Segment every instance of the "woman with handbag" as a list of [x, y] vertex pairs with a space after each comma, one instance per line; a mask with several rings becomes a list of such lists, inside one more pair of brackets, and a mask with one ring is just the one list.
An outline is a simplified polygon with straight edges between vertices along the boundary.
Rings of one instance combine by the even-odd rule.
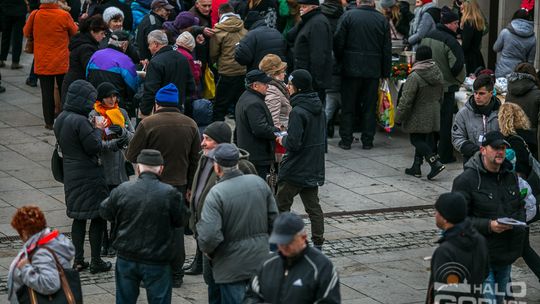
[[[23, 206], [17, 210], [11, 221], [11, 225], [18, 233], [24, 243], [22, 248], [13, 261], [9, 269], [7, 285], [8, 289], [8, 300], [12, 303], [24, 303], [23, 299], [30, 291], [24, 288], [26, 287], [41, 295], [50, 295], [54, 298], [56, 294], [61, 288], [61, 279], [59, 271], [57, 267], [57, 262], [65, 269], [71, 268], [70, 261], [73, 259], [75, 250], [70, 240], [56, 230], [52, 230], [48, 228], [44, 214], [37, 206]], [[71, 290], [71, 292], [77, 294], [77, 290]], [[79, 297], [81, 295], [79, 286]]]
[[69, 13], [61, 9], [56, 0], [41, 0], [41, 4], [39, 8], [31, 13], [23, 30], [25, 36], [33, 41], [34, 63], [34, 70], [40, 81], [42, 100], [43, 113], [46, 129], [52, 130], [55, 116], [55, 100], [54, 95], [56, 83], [60, 92], [62, 91], [62, 84], [64, 76], [67, 73], [69, 64], [69, 54], [68, 45], [70, 37], [76, 34], [78, 28]]
[[[111, 191], [122, 183], [129, 180], [126, 170], [126, 160], [124, 156], [124, 149], [133, 137], [135, 131], [130, 119], [126, 110], [118, 106], [119, 96], [119, 90], [111, 83], [105, 82], [100, 84], [97, 88], [98, 93], [94, 108], [89, 115], [90, 120], [95, 120], [97, 116], [104, 118], [106, 122], [106, 128], [102, 133], [102, 141], [100, 159], [103, 165], [106, 181], [109, 191]], [[102, 256], [114, 256], [116, 251], [109, 245], [112, 241], [105, 226], [103, 237], [101, 253]], [[111, 231], [114, 231], [114, 223], [111, 223]], [[127, 165], [132, 166], [129, 162]]]

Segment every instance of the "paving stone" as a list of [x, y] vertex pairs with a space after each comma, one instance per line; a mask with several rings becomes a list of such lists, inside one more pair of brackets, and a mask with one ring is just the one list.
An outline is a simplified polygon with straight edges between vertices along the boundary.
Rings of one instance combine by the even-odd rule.
[[49, 160], [50, 162], [51, 157], [54, 147], [49, 144], [40, 140], [31, 143], [19, 144], [14, 144], [10, 145], [11, 149], [22, 154], [26, 157], [32, 160], [37, 161]]
[[34, 125], [44, 125], [43, 119], [35, 115], [29, 113], [25, 111], [12, 111], [6, 112], [0, 111], [0, 120], [9, 125], [14, 127]]
[[26, 190], [8, 191], [0, 192], [0, 198], [12, 206], [17, 208], [21, 207], [25, 205], [31, 204], [39, 206], [43, 211], [58, 210], [60, 209], [65, 210], [65, 204], [62, 203], [48, 195], [47, 195], [40, 191], [32, 189]]
[[425, 197], [430, 196], [439, 195], [443, 193], [448, 192], [448, 190], [433, 183], [427, 182], [421, 182], [416, 178], [411, 176], [399, 175], [400, 176], [386, 177], [382, 177], [376, 178], [379, 182], [391, 185], [396, 188], [400, 190], [408, 193], [415, 196], [420, 197]]
[[47, 181], [52, 179], [52, 173], [50, 169], [41, 166], [37, 164], [34, 167], [21, 169], [12, 170], [6, 171], [10, 175], [19, 179], [26, 182], [41, 181]]
[[31, 189], [31, 186], [26, 183], [22, 182], [22, 181], [12, 177], [3, 177], [1, 178], [0, 179], [0, 192], [6, 191], [19, 190]]
[[0, 151], [0, 167], [4, 171], [14, 170], [18, 170], [28, 168], [34, 168], [36, 164], [27, 158], [16, 152], [10, 150], [8, 151]]
[[[405, 192], [401, 191], [394, 192], [390, 192], [375, 194], [366, 195], [366, 197], [373, 200], [381, 203], [387, 207], [406, 207], [413, 206], [416, 204], [424, 205], [423, 201], [417, 197]], [[424, 203], [428, 205], [428, 202]]]
[[370, 268], [386, 275], [400, 282], [401, 283], [417, 290], [425, 293], [427, 288], [427, 283], [429, 280], [429, 271], [420, 271], [424, 268], [422, 264], [415, 260], [397, 260], [395, 261], [391, 261], [369, 264]]
[[34, 137], [23, 132], [21, 130], [10, 127], [6, 128], [0, 128], [0, 140], [6, 145], [12, 146], [10, 145], [12, 144], [31, 143], [36, 141]]

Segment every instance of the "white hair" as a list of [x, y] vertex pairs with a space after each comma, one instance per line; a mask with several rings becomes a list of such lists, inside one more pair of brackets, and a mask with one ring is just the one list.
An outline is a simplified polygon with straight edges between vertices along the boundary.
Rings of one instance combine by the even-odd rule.
[[167, 45], [168, 43], [167, 35], [161, 30], [157, 29], [159, 30], [154, 30], [149, 33], [147, 38], [149, 45], [151, 42], [155, 42], [159, 44], [160, 45]]
[[230, 167], [225, 167], [216, 163], [221, 169], [222, 170], [224, 174], [229, 173], [234, 171], [239, 170], [239, 166], [237, 165]]
[[141, 164], [137, 164], [140, 173], [146, 172], [150, 172], [159, 175], [160, 173], [161, 166], [153, 166]]

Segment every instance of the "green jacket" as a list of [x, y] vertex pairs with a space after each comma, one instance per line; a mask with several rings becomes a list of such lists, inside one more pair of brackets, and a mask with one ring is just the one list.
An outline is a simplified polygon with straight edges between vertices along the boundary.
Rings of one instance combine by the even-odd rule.
[[428, 33], [426, 37], [422, 39], [420, 45], [429, 46], [432, 50], [434, 61], [440, 69], [442, 73], [444, 81], [444, 88], [445, 92], [455, 92], [459, 90], [459, 86], [463, 83], [465, 77], [464, 54], [461, 46], [456, 38], [456, 34], [442, 24], [438, 24], [435, 29]]

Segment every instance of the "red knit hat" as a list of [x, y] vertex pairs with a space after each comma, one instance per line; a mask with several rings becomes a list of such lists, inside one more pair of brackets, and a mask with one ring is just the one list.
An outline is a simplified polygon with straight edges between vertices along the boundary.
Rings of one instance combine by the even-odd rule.
[[421, 0], [423, 5], [425, 5], [425, 4], [433, 2], [433, 0]]

